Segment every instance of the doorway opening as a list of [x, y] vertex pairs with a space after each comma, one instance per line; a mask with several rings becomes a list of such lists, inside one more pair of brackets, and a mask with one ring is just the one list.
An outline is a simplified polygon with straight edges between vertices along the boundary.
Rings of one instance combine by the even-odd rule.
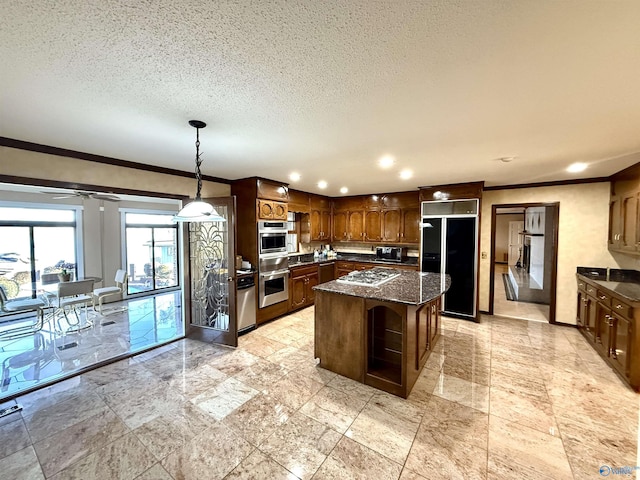
[[490, 292], [489, 314], [527, 320], [555, 323], [559, 203], [548, 203], [492, 205]]

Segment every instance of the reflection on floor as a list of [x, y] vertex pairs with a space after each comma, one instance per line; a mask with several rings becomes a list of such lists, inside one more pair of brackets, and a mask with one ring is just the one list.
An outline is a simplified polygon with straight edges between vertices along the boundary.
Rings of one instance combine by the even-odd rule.
[[502, 277], [502, 273], [508, 273], [508, 266], [505, 264], [496, 264], [494, 276], [494, 315], [503, 316], [520, 319], [547, 322], [549, 321], [549, 306], [540, 304], [507, 300], [505, 289]]
[[[75, 332], [69, 331], [63, 317], [60, 321], [46, 323], [42, 331], [31, 335], [0, 341], [0, 364], [2, 368], [2, 379], [0, 385], [0, 399], [9, 397], [15, 393], [43, 382], [69, 375], [90, 365], [130, 352], [138, 351], [153, 345], [164, 343], [183, 335], [180, 301], [180, 292], [171, 292], [124, 302], [105, 304], [103, 317], [89, 308], [88, 312], [89, 320], [93, 323], [92, 327]], [[117, 312], [124, 305], [128, 305], [128, 310]], [[86, 321], [82, 312], [81, 322]]]
[[637, 466], [638, 395], [628, 389], [574, 328], [485, 316], [479, 323], [443, 318], [444, 332], [407, 401], [318, 368], [313, 357], [313, 306], [261, 327], [241, 338], [238, 350], [189, 340], [182, 340], [18, 398], [25, 410], [0, 419], [0, 468], [3, 478], [108, 479], [332, 479], [345, 478], [418, 480], [439, 478], [544, 479], [600, 478], [600, 467]]

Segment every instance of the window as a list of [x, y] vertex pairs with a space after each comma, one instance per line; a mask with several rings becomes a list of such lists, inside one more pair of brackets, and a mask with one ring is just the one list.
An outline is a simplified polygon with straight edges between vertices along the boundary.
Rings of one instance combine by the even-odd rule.
[[9, 299], [24, 298], [35, 298], [41, 288], [43, 274], [53, 274], [61, 272], [64, 267], [74, 276], [78, 274], [77, 254], [76, 209], [61, 210], [29, 207], [0, 207], [0, 283]]
[[125, 212], [125, 248], [129, 279], [128, 284], [128, 294], [148, 292], [179, 286], [177, 231], [177, 225], [172, 223], [172, 215], [164, 214], [139, 213]]
[[296, 218], [296, 214], [293, 212], [288, 212], [287, 217], [287, 229], [288, 231], [286, 237], [287, 252], [289, 253], [298, 252], [298, 222]]

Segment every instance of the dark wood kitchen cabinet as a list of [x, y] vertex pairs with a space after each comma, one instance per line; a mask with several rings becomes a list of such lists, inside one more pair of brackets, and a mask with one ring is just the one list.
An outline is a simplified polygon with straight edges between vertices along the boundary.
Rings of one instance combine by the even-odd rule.
[[630, 252], [636, 252], [638, 248], [638, 193], [635, 191], [622, 195], [620, 218], [622, 224], [621, 229], [620, 239], [618, 247], [623, 251]]
[[374, 209], [370, 209], [365, 212], [364, 240], [368, 242], [379, 242], [382, 240], [381, 235], [381, 214], [380, 210]]
[[317, 195], [310, 195], [310, 221], [311, 241], [323, 241], [330, 240], [331, 236], [331, 204], [329, 198]]
[[398, 209], [384, 209], [381, 214], [381, 221], [382, 241], [387, 242], [397, 243], [401, 241], [402, 210]]
[[421, 231], [420, 230], [421, 218], [419, 206], [415, 208], [410, 208], [402, 209], [402, 227], [400, 237], [400, 243], [419, 244]]
[[621, 199], [617, 196], [612, 196], [609, 205], [609, 217], [608, 240], [608, 244], [609, 250], [617, 251], [619, 246], [622, 232], [621, 227], [622, 224], [621, 219]]
[[380, 264], [369, 263], [352, 261], [336, 261], [336, 278], [349, 274], [353, 271], [360, 270], [364, 270], [371, 269], [377, 266], [380, 266]]
[[614, 370], [637, 391], [640, 390], [640, 333], [637, 325], [640, 320], [640, 302], [632, 302], [613, 291], [596, 282], [578, 274], [578, 303], [577, 322], [580, 330], [591, 345]]
[[348, 216], [347, 231], [347, 240], [357, 242], [360, 241], [364, 241], [364, 210], [355, 210], [349, 212]]
[[589, 337], [591, 341], [595, 341], [596, 308], [597, 304], [596, 293], [596, 289], [593, 285], [588, 285], [583, 281], [578, 281], [577, 324], [582, 333]]
[[348, 197], [338, 198], [333, 200], [333, 226], [332, 241], [339, 242], [346, 241], [359, 242], [363, 241], [364, 209], [362, 196]]
[[636, 164], [611, 176], [611, 188], [609, 208], [608, 247], [610, 251], [621, 252], [634, 255], [640, 255], [640, 224], [639, 220], [640, 190], [640, 164]]
[[332, 230], [332, 241], [335, 242], [347, 241], [348, 239], [347, 229], [348, 211], [334, 211], [333, 215]]
[[269, 200], [259, 200], [257, 202], [257, 216], [259, 220], [276, 220], [287, 221], [288, 206], [287, 203]]
[[318, 265], [312, 266], [305, 266], [291, 269], [290, 288], [290, 311], [296, 310], [313, 304], [315, 299], [315, 292], [312, 288], [318, 284]]
[[402, 244], [418, 244], [420, 240], [420, 228], [419, 226], [421, 218], [420, 214], [419, 193], [417, 192], [406, 192], [383, 195], [380, 201], [382, 218], [381, 216], [382, 241], [391, 243]]

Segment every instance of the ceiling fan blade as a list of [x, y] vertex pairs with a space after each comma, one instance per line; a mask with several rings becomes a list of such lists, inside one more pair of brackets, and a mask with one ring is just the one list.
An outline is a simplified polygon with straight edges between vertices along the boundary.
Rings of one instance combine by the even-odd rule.
[[120, 201], [120, 198], [116, 196], [104, 194], [92, 194], [91, 197], [92, 198], [100, 200], [111, 201], [116, 202]]

